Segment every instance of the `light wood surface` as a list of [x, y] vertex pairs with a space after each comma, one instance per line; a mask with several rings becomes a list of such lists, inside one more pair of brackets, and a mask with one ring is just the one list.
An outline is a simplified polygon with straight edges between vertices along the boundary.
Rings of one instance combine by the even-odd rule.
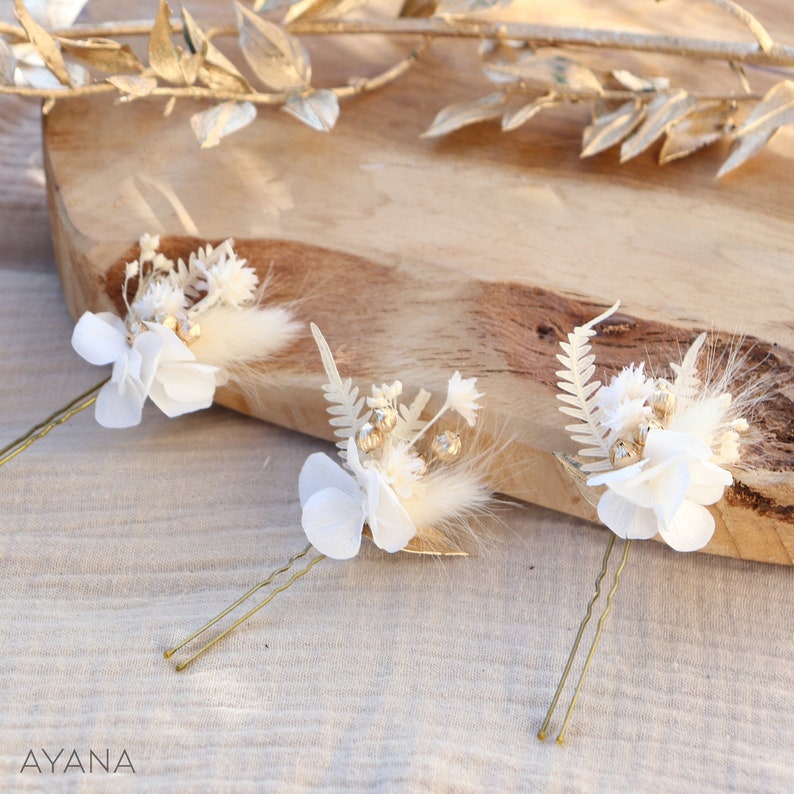
[[[649, 359], [657, 370], [668, 365], [701, 329], [714, 328], [724, 341], [740, 329], [782, 391], [760, 410], [755, 422], [767, 436], [766, 457], [750, 459], [758, 468], [736, 473], [737, 483], [715, 509], [718, 529], [706, 552], [791, 565], [794, 560], [794, 271], [792, 267], [794, 170], [790, 133], [782, 132], [760, 156], [719, 184], [713, 177], [727, 153], [724, 146], [661, 169], [650, 152], [621, 167], [615, 151], [583, 162], [577, 155], [587, 112], [583, 107], [551, 111], [515, 133], [502, 134], [495, 125], [479, 125], [439, 140], [418, 139], [441, 106], [491, 90], [478, 74], [473, 42], [441, 42], [403, 79], [379, 92], [344, 104], [338, 127], [329, 135], [313, 132], [280, 112], [262, 112], [256, 122], [215, 149], [199, 151], [187, 119], [198, 107], [184, 101], [164, 120], [160, 104], [137, 102], [117, 107], [107, 98], [59, 103], [44, 121], [44, 147], [55, 248], [70, 312], [107, 308], [118, 298], [120, 269], [141, 232], [161, 233], [170, 251], [185, 254], [199, 241], [234, 237], [242, 254], [273, 279], [273, 299], [296, 300], [300, 318], [318, 323], [336, 354], [340, 370], [367, 389], [370, 382], [399, 377], [410, 392], [421, 386], [441, 393], [452, 370], [478, 376], [489, 406], [481, 445], [494, 447], [493, 461], [505, 494], [592, 519], [594, 513], [553, 458], [553, 452], [574, 452], [555, 398], [555, 354], [565, 333], [621, 298], [622, 312], [597, 338], [595, 350], [606, 374], [633, 360]], [[229, 391], [218, 395], [221, 403], [312, 435], [328, 437], [320, 360], [308, 334], [268, 368], [273, 384], [251, 400]], [[344, 74], [351, 44], [310, 41], [316, 74]], [[752, 8], [786, 40], [791, 24], [786, 3], [757, 3]], [[692, 76], [692, 64], [654, 58], [677, 79], [714, 80], [714, 65]], [[412, 43], [377, 40], [380, 64], [407, 52]], [[699, 9], [687, 31], [725, 19]], [[674, 27], [676, 7], [658, 17], [661, 30]], [[626, 4], [616, 4], [615, 18], [626, 20]], [[729, 20], [725, 27], [738, 38], [747, 36]], [[363, 41], [352, 46], [360, 60]], [[752, 75], [768, 85], [769, 75]]]

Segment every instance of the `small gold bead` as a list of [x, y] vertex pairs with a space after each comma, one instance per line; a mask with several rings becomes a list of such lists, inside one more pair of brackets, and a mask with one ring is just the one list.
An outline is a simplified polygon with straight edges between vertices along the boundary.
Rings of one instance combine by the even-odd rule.
[[609, 451], [609, 457], [611, 465], [616, 469], [620, 469], [631, 465], [640, 459], [640, 449], [633, 443], [620, 440], [612, 445]]
[[395, 409], [390, 406], [379, 408], [375, 408], [372, 412], [371, 422], [376, 429], [385, 434], [387, 434], [393, 430], [397, 422], [397, 413]]
[[634, 434], [634, 440], [637, 445], [641, 447], [645, 445], [648, 433], [652, 429], [662, 429], [662, 424], [655, 418], [652, 417], [640, 422], [635, 429]]
[[451, 432], [445, 432], [438, 435], [433, 441], [431, 447], [432, 451], [437, 458], [444, 462], [449, 462], [453, 461], [459, 456], [462, 446], [460, 434]]
[[189, 322], [185, 322], [176, 327], [176, 335], [187, 345], [189, 345], [197, 340], [201, 334], [201, 327], [199, 323], [190, 324]]
[[164, 317], [161, 324], [165, 327], [173, 331], [173, 332], [177, 332], [178, 326], [179, 325], [176, 316], [169, 314]]
[[381, 447], [384, 441], [384, 437], [380, 430], [379, 430], [370, 423], [366, 422], [360, 429], [357, 434], [356, 443], [358, 447], [362, 452], [369, 453]]
[[416, 471], [416, 475], [419, 477], [423, 477], [427, 472], [427, 463], [423, 456], [417, 455], [417, 460], [421, 462], [421, 468]]
[[649, 402], [655, 416], [662, 421], [666, 420], [672, 413], [675, 407], [676, 399], [675, 395], [665, 383], [655, 390], [651, 396]]

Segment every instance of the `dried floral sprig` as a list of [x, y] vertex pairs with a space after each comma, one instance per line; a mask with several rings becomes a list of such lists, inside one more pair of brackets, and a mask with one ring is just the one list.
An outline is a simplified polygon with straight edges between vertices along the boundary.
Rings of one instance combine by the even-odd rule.
[[[452, 429], [437, 432], [437, 424], [450, 410], [461, 416], [471, 428], [475, 425], [480, 394], [476, 389], [476, 378], [464, 379], [457, 371], [449, 380], [446, 399], [436, 414], [428, 421], [420, 418], [432, 395], [422, 388], [410, 404], [401, 404], [402, 385], [399, 381], [372, 387], [372, 396], [366, 399], [370, 411], [362, 415], [363, 401], [349, 379], [342, 382], [331, 352], [317, 325], [310, 325], [330, 382], [324, 388], [336, 434], [344, 440], [343, 458], [347, 471], [322, 452], [309, 456], [299, 476], [302, 525], [309, 541], [322, 553], [334, 559], [349, 559], [358, 553], [365, 524], [374, 543], [386, 552], [419, 551], [426, 553], [464, 554], [450, 535], [449, 528], [459, 526], [487, 505], [491, 491], [480, 472], [463, 463], [461, 434]], [[435, 433], [431, 442], [422, 444], [432, 429]]]
[[189, 637], [163, 653], [168, 659], [281, 575], [313, 548], [319, 553], [253, 608], [175, 667], [180, 672], [324, 559], [350, 559], [359, 552], [362, 536], [370, 537], [377, 547], [393, 554], [399, 551], [445, 556], [467, 555], [456, 539], [459, 530], [488, 511], [492, 491], [476, 459], [467, 461], [460, 432], [452, 428], [439, 432], [439, 421], [451, 412], [459, 415], [469, 427], [475, 427], [481, 394], [476, 390], [476, 378], [465, 379], [457, 372], [449, 379], [446, 398], [440, 409], [429, 419], [421, 418], [432, 396], [422, 388], [408, 406], [400, 401], [403, 389], [400, 380], [372, 387], [370, 397], [362, 398], [350, 379], [342, 380], [329, 347], [317, 326], [311, 326], [329, 381], [323, 388], [345, 469], [323, 453], [311, 454], [300, 471], [298, 488], [302, 512], [302, 526], [311, 543]]
[[[146, 234], [140, 238], [140, 257], [126, 265], [122, 296], [127, 310], [124, 319], [111, 312], [85, 312], [76, 324], [71, 341], [76, 352], [93, 365], [113, 365], [112, 375], [97, 393], [95, 415], [98, 422], [105, 427], [122, 428], [139, 424], [145, 398], [149, 397], [169, 418], [211, 406], [216, 388], [233, 379], [240, 385], [251, 366], [276, 354], [295, 338], [300, 328], [287, 307], [263, 307], [260, 302], [262, 297], [257, 273], [238, 257], [229, 238], [214, 249], [210, 244], [190, 254], [188, 261], [173, 261], [158, 251], [160, 238]], [[131, 300], [129, 294], [132, 283], [136, 286]]]
[[[154, 22], [75, 27], [48, 32], [32, 19], [21, 0], [15, 0], [20, 27], [0, 24], [0, 88], [0, 92], [44, 98], [46, 112], [56, 100], [119, 91], [121, 100], [167, 98], [166, 115], [179, 97], [217, 102], [190, 119], [201, 146], [215, 146], [225, 136], [250, 124], [257, 115], [257, 106], [278, 106], [315, 130], [330, 131], [338, 120], [339, 99], [382, 87], [405, 73], [438, 37], [473, 38], [480, 40], [485, 76], [498, 86], [494, 93], [443, 108], [424, 135], [431, 138], [485, 120], [500, 119], [503, 131], [515, 130], [540, 112], [563, 104], [585, 103], [593, 107], [592, 121], [583, 134], [582, 157], [589, 157], [620, 143], [622, 162], [633, 158], [665, 136], [660, 163], [682, 158], [721, 139], [732, 139], [736, 145], [717, 175], [727, 174], [766, 146], [778, 129], [793, 122], [794, 81], [784, 78], [763, 93], [753, 90], [742, 65], [753, 64], [788, 69], [794, 66], [794, 48], [778, 44], [758, 19], [733, 0], [709, 0], [736, 18], [756, 38], [756, 43], [717, 41], [619, 31], [558, 27], [479, 17], [477, 13], [511, 5], [509, 0], [408, 0], [397, 18], [351, 19], [344, 16], [362, 4], [357, 0], [266, 0], [254, 3], [253, 11], [240, 3], [235, 4], [236, 26], [214, 25], [206, 32], [184, 8], [181, 22], [171, 22], [169, 5], [162, 0]], [[309, 57], [298, 36], [373, 34], [422, 36], [419, 47], [372, 79], [352, 77], [345, 86], [316, 87]], [[731, 66], [740, 81], [737, 88], [709, 94], [670, 84], [666, 78], [639, 76], [619, 67], [605, 74], [572, 56], [564, 47], [608, 49], [670, 54], [692, 59], [720, 59]], [[214, 37], [235, 35], [253, 75], [245, 77], [213, 43]], [[148, 65], [141, 61], [128, 46], [109, 37], [148, 35]], [[254, 12], [287, 9], [277, 24]], [[744, 123], [738, 123], [740, 105], [752, 109]], [[186, 50], [173, 43], [172, 33], [184, 35]], [[92, 82], [91, 69], [109, 75], [100, 82]], [[257, 80], [267, 86], [267, 92], [253, 87]]]
[[558, 456], [584, 491], [596, 494], [599, 519], [612, 531], [595, 587], [558, 686], [537, 738], [543, 739], [566, 682], [595, 603], [599, 597], [616, 536], [626, 541], [594, 638], [557, 739], [562, 743], [619, 583], [632, 540], [652, 538], [658, 534], [673, 550], [693, 551], [704, 547], [712, 537], [716, 522], [706, 507], [719, 501], [734, 479], [727, 467], [739, 464], [742, 443], [750, 428], [745, 416], [753, 386], [734, 396], [727, 389], [736, 386], [736, 377], [744, 362], [740, 357], [730, 358], [728, 367], [720, 376], [702, 369], [707, 333], [697, 336], [680, 363], [671, 363], [671, 379], [648, 376], [644, 364], [626, 366], [605, 385], [593, 378], [596, 367], [590, 343], [598, 325], [617, 311], [617, 304], [570, 334], [557, 357], [564, 368], [558, 372], [562, 412], [576, 421], [566, 427], [573, 441], [582, 446], [575, 459]]

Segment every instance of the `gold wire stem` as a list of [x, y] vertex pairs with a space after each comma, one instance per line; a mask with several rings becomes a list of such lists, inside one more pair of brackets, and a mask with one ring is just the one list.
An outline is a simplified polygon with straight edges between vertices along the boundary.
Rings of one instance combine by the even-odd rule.
[[259, 590], [268, 585], [280, 574], [285, 572], [290, 569], [294, 562], [307, 554], [312, 547], [310, 543], [302, 550], [294, 554], [284, 565], [272, 571], [268, 577], [251, 588], [241, 597], [180, 643], [164, 652], [164, 658], [169, 659], [176, 652], [214, 625]]
[[615, 573], [613, 585], [608, 594], [606, 606], [599, 619], [596, 632], [573, 696], [561, 728], [556, 740], [557, 744], [562, 744], [575, 706], [582, 688], [584, 681], [595, 653], [596, 648], [600, 639], [604, 623], [611, 609], [611, 604], [618, 587], [621, 574], [625, 566], [632, 540], [626, 539], [622, 559]]
[[538, 732], [537, 737], [541, 741], [545, 740], [547, 731], [548, 725], [555, 710], [571, 669], [586, 627], [591, 617], [594, 604], [601, 594], [601, 583], [607, 571], [610, 556], [616, 537], [611, 531], [609, 539], [603, 558], [601, 568], [595, 582], [595, 590], [588, 603], [585, 616], [581, 622], [563, 672], [544, 720]]
[[75, 415], [89, 407], [96, 401], [99, 390], [111, 379], [107, 378], [53, 413], [43, 421], [34, 426], [24, 434], [0, 450], [0, 466], [5, 464], [30, 446], [36, 441], [44, 437], [54, 428], [66, 422]]
[[[184, 670], [191, 663], [261, 609], [272, 601], [277, 595], [290, 587], [300, 578], [308, 573], [317, 563], [327, 557], [321, 554], [314, 558], [302, 569], [293, 574], [287, 582], [274, 590], [259, 604], [254, 607], [233, 623], [226, 629], [203, 646], [186, 660], [176, 665], [177, 672]], [[228, 614], [228, 609], [222, 614]], [[240, 599], [237, 603], [239, 603], [244, 599]]]

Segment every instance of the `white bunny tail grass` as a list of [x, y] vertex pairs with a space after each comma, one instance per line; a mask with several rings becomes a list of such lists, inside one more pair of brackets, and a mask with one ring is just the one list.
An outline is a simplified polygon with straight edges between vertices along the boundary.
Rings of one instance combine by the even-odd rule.
[[250, 371], [253, 365], [271, 358], [291, 344], [301, 332], [303, 324], [295, 320], [290, 309], [281, 306], [240, 308], [218, 304], [201, 317], [201, 335], [191, 346], [191, 350], [200, 362], [220, 367], [227, 380], [239, 381], [242, 388], [251, 376]]

